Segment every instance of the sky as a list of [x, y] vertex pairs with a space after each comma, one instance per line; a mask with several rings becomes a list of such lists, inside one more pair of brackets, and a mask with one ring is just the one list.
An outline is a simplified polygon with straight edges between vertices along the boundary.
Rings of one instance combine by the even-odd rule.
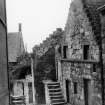
[[18, 24], [21, 23], [22, 23], [22, 30], [23, 38], [25, 46], [27, 46], [27, 50], [30, 52], [31, 52], [33, 47], [37, 44], [41, 43], [44, 40], [50, 35], [48, 34], [54, 33], [52, 32], [56, 30], [56, 28], [64, 28], [65, 26], [68, 14], [71, 0], [6, 0], [7, 10], [7, 20], [8, 32], [18, 32]]

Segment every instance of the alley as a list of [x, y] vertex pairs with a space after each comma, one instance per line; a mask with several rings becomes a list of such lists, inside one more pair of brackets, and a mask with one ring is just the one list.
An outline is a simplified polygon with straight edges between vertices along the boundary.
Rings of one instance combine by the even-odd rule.
[[104, 80], [105, 72], [104, 73], [105, 65], [105, 0], [62, 0], [52, 0], [38, 1], [32, 0], [30, 3], [29, 0], [25, 1], [15, 0], [0, 0], [0, 105], [105, 105], [105, 78]]

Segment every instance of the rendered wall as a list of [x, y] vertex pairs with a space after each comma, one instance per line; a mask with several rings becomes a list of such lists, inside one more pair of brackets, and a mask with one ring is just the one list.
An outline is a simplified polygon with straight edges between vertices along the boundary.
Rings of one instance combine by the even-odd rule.
[[7, 32], [6, 27], [6, 20], [5, 13], [6, 15], [5, 7], [6, 9], [5, 4], [5, 0], [0, 0], [0, 105], [9, 105], [9, 101], [8, 98], [9, 94], [8, 89], [8, 83], [7, 68], [7, 49], [6, 42], [7, 44], [6, 39], [6, 30]]

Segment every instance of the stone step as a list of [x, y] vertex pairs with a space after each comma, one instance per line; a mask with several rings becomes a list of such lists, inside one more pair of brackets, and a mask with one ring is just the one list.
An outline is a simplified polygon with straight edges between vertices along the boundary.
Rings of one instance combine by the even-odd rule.
[[46, 85], [59, 85], [59, 82], [50, 82]]
[[60, 102], [56, 103], [52, 103], [52, 105], [65, 105], [67, 103], [63, 102]]
[[55, 101], [64, 101], [64, 99], [62, 98], [53, 98], [50, 100]]
[[49, 90], [51, 87], [52, 89], [55, 88], [60, 88], [60, 85], [48, 85]]
[[50, 97], [51, 100], [64, 100], [64, 97], [62, 96], [58, 97]]
[[49, 93], [50, 96], [55, 96], [62, 95], [62, 94], [61, 90], [60, 92]]
[[54, 89], [50, 88], [50, 89], [48, 87], [48, 90], [54, 90], [58, 91], [56, 90], [61, 90], [60, 86], [59, 88], [52, 88]]
[[64, 105], [65, 103], [64, 97], [61, 89], [60, 84], [59, 82], [49, 82], [47, 85], [50, 99], [51, 103], [51, 105]]
[[52, 92], [50, 93], [55, 92], [60, 92], [62, 90], [59, 88], [57, 89], [49, 89], [49, 92]]
[[58, 95], [50, 96], [50, 98], [63, 98], [62, 94]]
[[59, 102], [65, 103], [65, 100], [61, 99], [57, 99], [55, 100], [51, 100], [51, 103], [61, 103]]

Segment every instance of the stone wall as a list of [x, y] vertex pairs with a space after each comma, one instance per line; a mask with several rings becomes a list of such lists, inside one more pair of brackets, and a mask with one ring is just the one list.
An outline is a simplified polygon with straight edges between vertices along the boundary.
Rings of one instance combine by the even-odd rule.
[[50, 48], [54, 47], [61, 42], [64, 31], [60, 28], [57, 28], [56, 31], [54, 31], [50, 36], [49, 34], [49, 38], [48, 36], [42, 43], [39, 44], [41, 45], [35, 45], [33, 49], [34, 54], [35, 53], [40, 57], [44, 55]]
[[7, 31], [6, 16], [6, 11], [5, 0], [0, 0], [0, 105], [9, 105], [9, 96], [8, 83], [8, 79], [7, 70], [8, 72], [7, 67], [7, 61], [8, 63], [7, 58], [7, 34], [6, 36]]
[[[94, 40], [94, 35], [91, 24], [84, 10], [82, 1], [80, 0], [74, 0], [71, 4], [68, 17], [67, 23], [65, 29], [65, 34], [64, 38], [65, 40], [64, 44], [66, 43], [67, 47], [68, 45], [67, 55], [67, 59], [71, 59], [84, 60], [83, 55], [83, 51], [84, 45], [89, 45], [89, 55], [87, 60], [92, 61], [99, 61], [99, 49], [95, 39]], [[67, 99], [67, 95], [68, 93], [65, 91], [67, 90], [65, 81], [68, 80], [70, 84], [69, 83], [69, 99], [71, 104], [80, 105], [86, 105], [85, 102], [86, 98], [85, 100], [85, 85], [84, 81], [87, 80], [88, 80], [88, 104], [91, 105], [100, 105], [101, 103], [101, 97], [100, 92], [96, 84], [98, 80], [96, 79], [97, 75], [97, 73], [94, 73], [93, 70], [93, 64], [74, 63], [66, 62], [59, 62], [62, 63], [58, 65], [59, 71], [58, 76], [60, 73], [59, 79], [61, 83], [65, 97], [65, 99]], [[77, 94], [74, 94], [74, 82], [78, 83], [77, 84]], [[99, 68], [97, 64], [96, 71], [97, 72], [99, 72]], [[61, 68], [60, 66], [61, 64]], [[63, 47], [63, 44], [62, 45]]]

